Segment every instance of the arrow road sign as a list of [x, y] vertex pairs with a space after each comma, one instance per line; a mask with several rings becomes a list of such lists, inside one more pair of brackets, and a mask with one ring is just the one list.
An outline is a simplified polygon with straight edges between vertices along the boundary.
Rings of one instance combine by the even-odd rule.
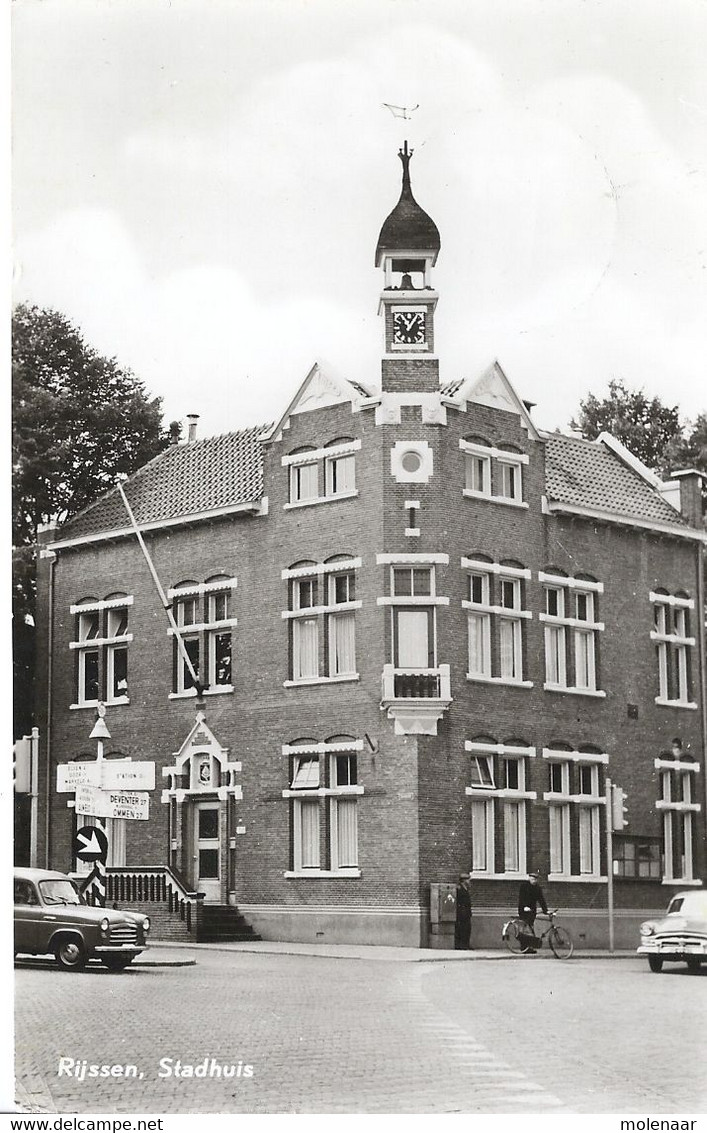
[[81, 861], [87, 862], [106, 861], [108, 846], [108, 838], [102, 829], [92, 826], [84, 826], [77, 831], [73, 843], [74, 855]]

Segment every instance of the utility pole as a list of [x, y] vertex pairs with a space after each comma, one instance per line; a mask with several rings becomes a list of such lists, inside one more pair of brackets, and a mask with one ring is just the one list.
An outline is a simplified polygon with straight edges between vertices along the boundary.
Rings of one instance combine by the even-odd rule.
[[609, 935], [609, 951], [614, 953], [614, 905], [613, 874], [613, 826], [612, 787], [611, 780], [607, 776], [606, 783], [606, 851], [607, 873], [607, 900]]

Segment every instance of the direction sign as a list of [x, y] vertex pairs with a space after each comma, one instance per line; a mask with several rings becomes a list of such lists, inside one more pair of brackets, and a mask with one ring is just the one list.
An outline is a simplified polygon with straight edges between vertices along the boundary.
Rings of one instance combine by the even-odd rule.
[[94, 826], [84, 826], [77, 831], [73, 841], [73, 847], [75, 855], [81, 861], [87, 862], [106, 861], [108, 846], [108, 840], [104, 831]]
[[145, 792], [115, 790], [107, 791], [92, 786], [76, 786], [75, 808], [76, 814], [89, 814], [96, 817], [135, 820], [149, 820], [149, 795]]
[[155, 790], [155, 763], [151, 761], [132, 762], [130, 759], [110, 760], [83, 762], [74, 762], [57, 765], [57, 793], [66, 793], [75, 791], [78, 786], [89, 786], [100, 787], [107, 790]]
[[77, 786], [84, 785], [99, 786], [100, 765], [96, 762], [74, 762], [57, 765], [57, 793], [66, 793], [75, 791]]
[[155, 762], [143, 762], [117, 761], [107, 760], [102, 763], [102, 775], [100, 785], [104, 790], [111, 790], [146, 791], [155, 789]]

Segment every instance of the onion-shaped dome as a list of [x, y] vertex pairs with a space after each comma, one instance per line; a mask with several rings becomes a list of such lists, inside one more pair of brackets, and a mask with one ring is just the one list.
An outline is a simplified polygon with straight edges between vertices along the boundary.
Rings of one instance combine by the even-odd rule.
[[380, 266], [384, 255], [402, 251], [424, 252], [433, 253], [435, 261], [441, 246], [440, 235], [436, 225], [430, 217], [418, 204], [412, 195], [409, 171], [409, 166], [413, 151], [408, 149], [406, 141], [404, 147], [399, 153], [403, 168], [401, 195], [398, 203], [383, 223], [377, 243], [375, 260], [376, 266]]

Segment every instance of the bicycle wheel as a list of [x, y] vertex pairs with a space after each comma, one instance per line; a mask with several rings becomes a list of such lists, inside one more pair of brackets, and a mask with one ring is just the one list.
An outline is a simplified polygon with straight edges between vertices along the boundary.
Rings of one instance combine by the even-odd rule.
[[553, 926], [548, 933], [548, 940], [551, 949], [555, 957], [559, 959], [568, 959], [573, 953], [574, 944], [571, 936], [565, 928], [557, 926]]
[[524, 921], [518, 917], [504, 924], [503, 938], [507, 946], [512, 953], [517, 954], [524, 953], [527, 949], [521, 940], [521, 936], [523, 932], [527, 933], [528, 929]]

